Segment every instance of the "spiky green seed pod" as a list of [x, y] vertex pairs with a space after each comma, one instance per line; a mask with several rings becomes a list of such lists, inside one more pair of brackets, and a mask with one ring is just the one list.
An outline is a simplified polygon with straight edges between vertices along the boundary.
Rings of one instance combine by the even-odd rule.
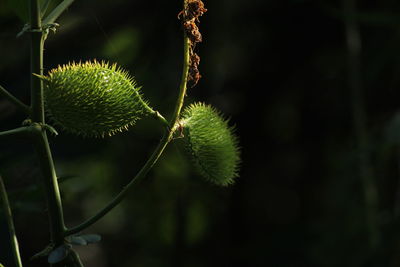
[[93, 137], [100, 137], [109, 136], [121, 131], [128, 129], [128, 127], [134, 125], [136, 121], [145, 115], [154, 112], [143, 100], [140, 91], [140, 87], [137, 86], [135, 80], [125, 71], [119, 68], [114, 63], [113, 65], [103, 62], [92, 61], [94, 62], [76, 63], [71, 63], [61, 66], [50, 71], [47, 76], [40, 76], [44, 81], [44, 96], [46, 109], [47, 113], [56, 126], [60, 126], [63, 129], [74, 134]]
[[183, 131], [189, 152], [197, 169], [204, 178], [218, 185], [225, 186], [234, 183], [234, 178], [238, 176], [238, 167], [240, 160], [237, 138], [233, 132], [233, 128], [228, 126], [228, 121], [222, 117], [220, 113], [210, 106], [202, 103], [195, 103], [186, 108], [182, 114], [182, 119], [180, 122], [183, 127]]

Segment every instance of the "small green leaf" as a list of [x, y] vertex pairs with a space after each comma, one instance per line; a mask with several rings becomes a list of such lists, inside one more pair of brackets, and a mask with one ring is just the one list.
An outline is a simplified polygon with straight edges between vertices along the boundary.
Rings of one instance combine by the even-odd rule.
[[43, 128], [46, 130], [47, 130], [52, 134], [56, 136], [58, 135], [58, 132], [54, 129], [55, 128], [47, 124], [43, 124]]
[[71, 236], [70, 239], [71, 244], [76, 245], [87, 245], [88, 243], [85, 239], [80, 236]]
[[51, 265], [52, 264], [62, 261], [64, 259], [65, 259], [69, 252], [70, 247], [64, 244], [58, 247], [51, 252], [50, 253], [48, 257], [48, 261]]
[[87, 241], [88, 244], [92, 243], [96, 243], [100, 241], [101, 241], [101, 236], [97, 234], [85, 234], [87, 235], [82, 235], [79, 237]]
[[16, 35], [16, 38], [18, 38], [22, 36], [24, 34], [29, 30], [30, 30], [30, 24], [28, 23], [26, 23], [23, 27], [21, 31]]
[[5, 266], [0, 263], [0, 267], [4, 267]]
[[59, 5], [55, 7], [47, 17], [43, 19], [43, 24], [47, 24], [54, 23], [57, 18], [75, 1], [73, 0], [63, 0]]
[[44, 76], [45, 75], [41, 75], [34, 73], [31, 74], [33, 75], [40, 79], [44, 81], [48, 80], [48, 77]]

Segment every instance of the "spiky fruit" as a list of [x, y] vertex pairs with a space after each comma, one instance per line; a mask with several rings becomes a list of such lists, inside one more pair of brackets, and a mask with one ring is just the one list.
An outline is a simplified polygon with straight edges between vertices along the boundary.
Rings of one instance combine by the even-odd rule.
[[129, 76], [127, 72], [116, 66], [103, 62], [92, 61], [94, 62], [76, 63], [71, 63], [61, 66], [50, 71], [47, 76], [40, 76], [44, 81], [44, 96], [46, 109], [47, 113], [56, 126], [59, 126], [69, 132], [79, 135], [94, 137], [100, 137], [109, 136], [121, 131], [125, 130], [132, 125], [145, 114], [154, 112], [143, 100], [141, 96], [140, 89], [133, 78]]
[[182, 118], [180, 122], [183, 127], [184, 137], [186, 141], [188, 150], [196, 167], [204, 178], [218, 185], [226, 186], [233, 183], [238, 174], [238, 167], [240, 160], [237, 138], [233, 132], [233, 128], [228, 126], [228, 121], [222, 117], [220, 113], [210, 106], [202, 103], [195, 103], [186, 108], [182, 114]]

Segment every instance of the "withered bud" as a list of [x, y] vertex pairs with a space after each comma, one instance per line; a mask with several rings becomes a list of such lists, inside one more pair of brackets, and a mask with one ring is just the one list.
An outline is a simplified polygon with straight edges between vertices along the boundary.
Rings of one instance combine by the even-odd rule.
[[198, 66], [200, 62], [200, 58], [196, 53], [192, 53], [190, 56], [190, 63], [188, 79], [192, 83], [191, 87], [194, 87], [199, 81], [201, 77], [200, 73], [198, 69]]
[[197, 25], [194, 22], [194, 20], [189, 20], [191, 21], [185, 21], [183, 24], [185, 31], [188, 37], [192, 43], [193, 44], [197, 43], [202, 41], [202, 36]]
[[187, 19], [190, 20], [194, 18], [198, 21], [198, 18], [204, 14], [207, 10], [206, 8], [205, 10], [204, 3], [200, 0], [188, 0], [187, 7], [187, 11], [186, 16], [187, 14]]
[[200, 63], [200, 57], [195, 53], [193, 53], [190, 57], [190, 64], [192, 65], [196, 65], [197, 67]]

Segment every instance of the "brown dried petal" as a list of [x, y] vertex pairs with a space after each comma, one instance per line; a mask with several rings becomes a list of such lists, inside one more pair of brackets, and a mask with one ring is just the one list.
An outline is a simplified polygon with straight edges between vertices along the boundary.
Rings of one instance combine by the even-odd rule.
[[187, 4], [187, 19], [191, 20], [191, 19], [195, 18], [197, 21], [200, 15], [201, 16], [208, 10], [204, 8], [204, 3], [200, 0], [189, 0]]
[[196, 54], [198, 53], [192, 53], [192, 55], [190, 57], [190, 61], [191, 65], [195, 65], [198, 66], [200, 63], [200, 57]]
[[193, 43], [197, 43], [202, 41], [202, 37], [198, 27], [194, 22], [193, 20], [191, 21], [185, 21], [183, 24], [185, 31], [188, 37], [191, 41]]

